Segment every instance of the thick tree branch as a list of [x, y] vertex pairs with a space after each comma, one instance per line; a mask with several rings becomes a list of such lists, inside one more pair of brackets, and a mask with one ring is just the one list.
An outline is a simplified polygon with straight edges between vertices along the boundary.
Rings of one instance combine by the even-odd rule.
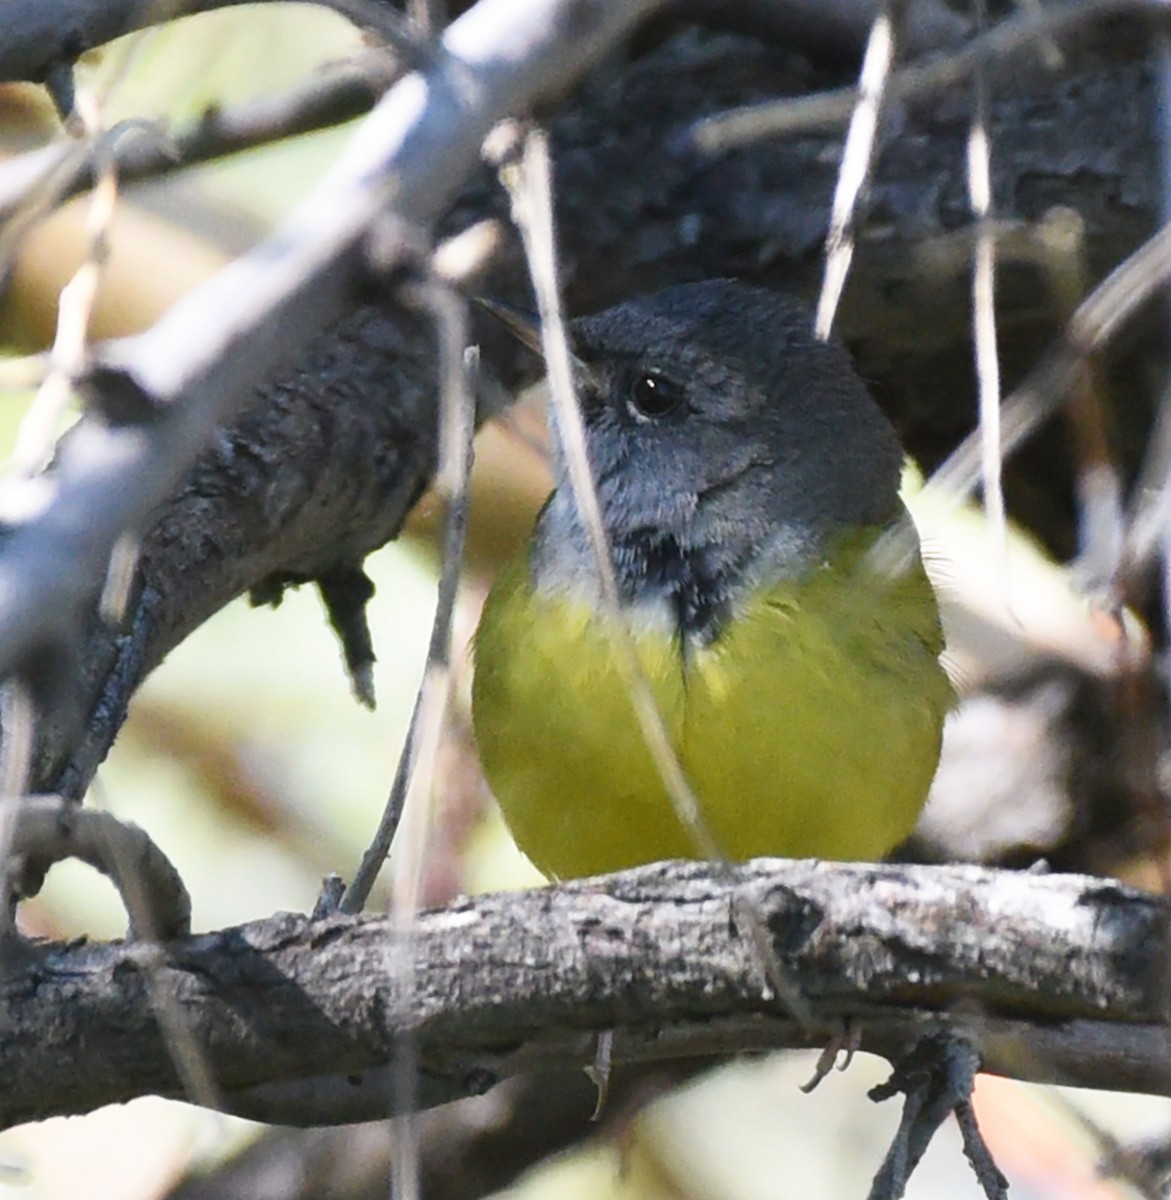
[[[39, 512], [9, 529], [0, 550], [0, 673], [54, 669], [53, 677], [39, 682], [43, 697], [60, 687], [62, 648], [71, 646], [87, 615], [116, 540], [138, 530], [174, 489], [217, 424], [233, 418], [252, 389], [306, 338], [352, 310], [367, 274], [362, 243], [373, 221], [396, 219], [407, 231], [430, 222], [475, 165], [483, 138], [495, 123], [568, 79], [655, 5], [653, 1], [605, 5], [579, 0], [551, 0], [519, 9], [503, 0], [484, 0], [446, 31], [442, 53], [398, 84], [368, 117], [333, 170], [288, 222], [271, 237], [176, 305], [147, 332], [104, 347], [82, 383], [93, 408], [62, 446], [49, 481], [49, 496]], [[407, 253], [412, 234], [393, 243], [398, 256]]]
[[[283, 916], [169, 945], [164, 956], [147, 960], [134, 945], [47, 946], [0, 980], [5, 1029], [0, 1060], [6, 1083], [2, 1124], [90, 1108], [146, 1093], [179, 1094], [179, 1082], [152, 1005], [161, 995], [183, 1018], [224, 1096], [267, 1082], [372, 1069], [390, 1060], [400, 1036], [413, 1038], [426, 1105], [477, 1092], [514, 1073], [590, 1064], [599, 1032], [612, 1031], [614, 1064], [818, 1044], [847, 1017], [862, 1027], [864, 1047], [896, 1058], [929, 1030], [946, 1026], [973, 1039], [987, 1068], [1028, 1079], [1168, 1094], [1171, 1075], [1167, 1033], [1166, 903], [1100, 880], [955, 868], [884, 867], [762, 861], [724, 871], [697, 864], [665, 864], [559, 888], [465, 900], [423, 916], [411, 940], [417, 976], [407, 993], [387, 962], [393, 932], [384, 920]], [[750, 914], [768, 934], [774, 953], [813, 1011], [817, 1025], [802, 1029], [770, 993], [745, 923]], [[86, 1046], [86, 1072], [75, 1069], [78, 1045]]]

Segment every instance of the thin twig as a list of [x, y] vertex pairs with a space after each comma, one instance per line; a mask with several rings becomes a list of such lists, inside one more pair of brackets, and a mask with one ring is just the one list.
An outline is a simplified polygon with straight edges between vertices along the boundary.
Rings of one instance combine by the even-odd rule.
[[877, 141], [881, 128], [886, 90], [897, 53], [904, 0], [885, 0], [873, 24], [860, 72], [856, 104], [851, 117], [834, 194], [826, 242], [824, 275], [815, 317], [815, 333], [823, 340], [830, 336], [836, 311], [847, 279], [855, 244], [854, 230], [860, 207], [863, 203], [876, 156]]
[[[64, 412], [73, 398], [74, 382], [85, 366], [89, 325], [108, 254], [108, 238], [118, 199], [118, 179], [108, 140], [104, 136], [99, 108], [93, 94], [83, 88], [77, 96], [77, 108], [85, 124], [86, 142], [94, 159], [97, 181], [88, 206], [85, 224], [87, 245], [84, 260], [60, 294], [55, 338], [49, 357], [49, 369], [21, 423], [0, 487], [6, 492], [28, 480], [48, 463]], [[5, 498], [0, 497], [0, 512], [5, 506]]]
[[1159, 403], [1154, 425], [1148, 439], [1141, 470], [1134, 487], [1125, 523], [1122, 569], [1124, 576], [1137, 576], [1149, 566], [1171, 526], [1171, 380], [1167, 380]]
[[446, 4], [444, 0], [408, 0], [408, 16], [412, 27], [425, 36], [434, 36], [447, 22]]
[[[1164, 103], [1159, 106], [1157, 121], [1159, 135], [1160, 163], [1162, 178], [1162, 208], [1164, 220], [1171, 222], [1171, 116], [1163, 106], [1171, 95], [1171, 44], [1165, 32], [1160, 38], [1159, 51], [1159, 78], [1160, 98]], [[1171, 518], [1164, 521], [1158, 533], [1157, 540], [1161, 561], [1163, 618], [1164, 628], [1171, 628]], [[1171, 403], [1171, 381], [1165, 384], [1162, 404], [1161, 421], [1166, 419], [1168, 407]], [[1163, 496], [1171, 495], [1171, 463], [1162, 485]]]
[[518, 173], [504, 172], [513, 200], [513, 214], [522, 236], [538, 306], [555, 435], [562, 449], [574, 500], [585, 527], [601, 589], [606, 618], [613, 631], [617, 653], [615, 657], [628, 688], [646, 743], [678, 818], [699, 855], [710, 862], [727, 861], [704, 821], [697, 797], [682, 768], [649, 685], [640, 667], [628, 622], [621, 605], [611, 553], [587, 453], [585, 428], [573, 381], [573, 367], [557, 283], [552, 188], [552, 172], [547, 139], [542, 131], [532, 128], [525, 138]]
[[[407, 812], [419, 807], [418, 796], [430, 794], [433, 765], [451, 685], [451, 630], [466, 535], [474, 426], [473, 393], [466, 375], [472, 364], [465, 365], [467, 322], [465, 304], [451, 288], [434, 280], [415, 291], [434, 315], [439, 336], [440, 392], [440, 462], [434, 489], [446, 509], [443, 563], [425, 670], [399, 765], [378, 830], [340, 904], [341, 912], [356, 913], [364, 907], [399, 826]], [[418, 894], [422, 855], [411, 851], [401, 860], [395, 881], [402, 881], [401, 901]]]
[[[421, 899], [437, 759], [450, 701], [452, 622], [466, 535], [474, 417], [474, 391], [468, 383], [466, 303], [453, 288], [433, 278], [412, 292], [434, 317], [438, 338], [440, 412], [439, 463], [435, 489], [446, 509], [443, 564], [425, 670], [406, 743], [388, 802], [374, 840], [341, 903], [342, 912], [354, 912], [363, 907], [397, 831], [400, 849], [391, 892], [391, 934], [386, 947], [386, 972], [406, 997], [414, 996], [417, 984], [414, 937]], [[391, 1195], [397, 1200], [417, 1200], [419, 1193], [419, 1160], [417, 1048], [409, 1032], [396, 1039], [391, 1076], [394, 1110], [400, 1114], [398, 1133], [400, 1148], [393, 1162]]]
[[17, 832], [21, 803], [28, 791], [36, 729], [36, 712], [30, 687], [20, 678], [11, 678], [0, 684], [0, 768], [0, 946], [6, 945], [14, 931], [16, 888], [13, 878], [14, 857], [13, 850]]
[[[402, 71], [398, 63], [383, 51], [369, 51], [321, 71], [277, 96], [265, 97], [227, 108], [209, 108], [198, 120], [173, 133], [158, 122], [139, 119], [117, 123], [104, 136], [123, 183], [152, 179], [187, 167], [220, 160], [240, 152], [331, 127], [367, 113]], [[0, 221], [7, 221], [22, 212], [21, 237], [37, 216], [90, 186], [93, 171], [91, 150], [85, 144], [59, 142], [0, 163]], [[5, 238], [1, 245], [12, 245], [19, 239]], [[27, 220], [21, 210], [31, 204]]]
[[[1171, 227], [1168, 223], [1116, 267], [1078, 306], [1057, 341], [1001, 405], [1001, 456], [1006, 459], [1036, 431], [1068, 397], [1081, 376], [1086, 359], [1104, 346], [1171, 276]], [[939, 516], [956, 511], [980, 482], [983, 448], [980, 433], [969, 434], [929, 478], [922, 493]], [[919, 543], [909, 516], [878, 539], [868, 556], [873, 568], [884, 573], [902, 570]]]
[[128, 917], [129, 927], [135, 946], [135, 962], [144, 974], [153, 1012], [187, 1100], [218, 1112], [225, 1106], [208, 1058], [194, 1033], [194, 1026], [176, 995], [168, 972], [167, 943], [190, 935], [191, 913], [190, 897], [177, 870], [146, 832], [115, 817], [110, 811], [55, 797], [36, 797], [24, 802], [58, 806], [47, 813], [55, 820], [59, 839], [67, 830], [69, 839], [45, 850], [56, 860], [74, 856], [106, 874], [117, 888]]
[[[387, 941], [386, 964], [389, 975], [408, 998], [415, 995], [417, 983], [414, 937], [421, 900], [437, 760], [451, 693], [451, 630], [467, 524], [474, 416], [473, 391], [468, 385], [465, 358], [468, 322], [465, 302], [452, 288], [433, 280], [416, 292], [434, 317], [438, 333], [440, 385], [440, 463], [435, 487], [446, 508], [443, 564], [425, 672], [403, 757], [409, 762], [399, 833], [399, 853], [391, 894], [391, 936]], [[400, 1150], [393, 1161], [391, 1194], [397, 1200], [417, 1200], [419, 1193], [419, 1135], [417, 1115], [421, 1106], [418, 1087], [417, 1048], [409, 1032], [396, 1039], [391, 1081], [395, 1111], [399, 1114]], [[393, 837], [391, 803], [378, 832], [376, 843], [363, 859], [364, 876], [357, 879], [342, 901], [360, 907]]]
[[[1008, 19], [954, 53], [894, 72], [887, 90], [888, 103], [926, 98], [964, 82], [985, 58], [1003, 62], [1008, 56], [1035, 49], [1039, 38], [1064, 35], [1095, 19], [1144, 10], [1156, 19], [1166, 18], [1166, 8], [1156, 0], [1084, 0], [1050, 5], [1038, 10], [1028, 9]], [[690, 140], [702, 153], [717, 154], [762, 138], [791, 136], [848, 124], [859, 101], [859, 88], [844, 88], [797, 98], [748, 106], [699, 120], [689, 129]]]
[[[1102, 348], [1171, 277], [1171, 224], [1165, 225], [1114, 269], [1078, 306], [1057, 343], [1006, 399], [1002, 407], [1001, 449], [1007, 457], [1051, 415], [1064, 398], [1087, 356]], [[977, 435], [969, 435], [932, 476], [928, 484], [941, 500], [959, 505], [970, 493], [980, 478], [980, 442]]]
[[[974, 73], [974, 111], [968, 139], [967, 172], [970, 203], [976, 226], [976, 239], [972, 278], [973, 337], [978, 388], [979, 425], [982, 444], [982, 489], [989, 534], [996, 548], [1002, 571], [1007, 572], [1008, 548], [1002, 478], [1000, 426], [1001, 383], [995, 308], [995, 261], [996, 247], [992, 185], [987, 59], [977, 62]], [[977, 29], [983, 33], [987, 22], [987, 0], [975, 0]]]
[[[58, 322], [48, 370], [19, 429], [16, 444], [0, 478], [0, 519], [19, 520], [29, 511], [35, 511], [46, 495], [45, 481], [35, 478], [47, 464], [63, 413], [73, 397], [74, 383], [86, 364], [89, 326], [108, 255], [108, 239], [118, 200], [118, 181], [111, 157], [104, 150], [102, 105], [98, 96], [86, 88], [74, 95], [75, 108], [82, 125], [85, 140], [95, 157], [98, 182], [88, 206], [86, 221], [87, 248], [82, 263], [61, 294], [58, 309]], [[7, 932], [12, 913], [9, 907], [13, 850], [20, 800], [28, 789], [37, 717], [32, 692], [24, 680], [13, 679], [6, 689], [3, 716], [3, 752], [0, 756], [0, 882], [0, 928]]]
[[[1066, 411], [1073, 436], [1077, 472], [1078, 550], [1074, 569], [1080, 588], [1113, 610], [1120, 604], [1125, 590], [1126, 524], [1123, 508], [1124, 485], [1121, 472], [1112, 455], [1102, 394], [1106, 384], [1096, 356], [1089, 356], [1073, 388]], [[1059, 320], [1067, 322], [1087, 292], [1085, 220], [1073, 209], [1057, 208], [1036, 229], [1035, 239], [1042, 250], [1039, 258]]]

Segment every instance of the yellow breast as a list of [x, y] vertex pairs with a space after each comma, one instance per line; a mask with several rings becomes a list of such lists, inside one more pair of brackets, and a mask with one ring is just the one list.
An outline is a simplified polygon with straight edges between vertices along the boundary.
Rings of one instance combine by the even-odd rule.
[[[943, 721], [953, 693], [938, 660], [942, 644], [935, 599], [920, 564], [896, 580], [877, 578], [860, 554], [845, 554], [836, 568], [822, 568], [801, 584], [778, 584], [752, 595], [712, 644], [682, 653], [678, 642], [660, 631], [636, 633], [637, 654], [716, 844], [733, 860], [765, 855], [869, 860], [882, 857], [909, 833], [921, 809], [938, 761]], [[486, 604], [476, 640], [473, 721], [484, 771], [519, 847], [550, 877], [574, 877], [694, 853], [645, 747], [605, 620], [585, 604], [534, 589], [526, 557], [500, 576]]]

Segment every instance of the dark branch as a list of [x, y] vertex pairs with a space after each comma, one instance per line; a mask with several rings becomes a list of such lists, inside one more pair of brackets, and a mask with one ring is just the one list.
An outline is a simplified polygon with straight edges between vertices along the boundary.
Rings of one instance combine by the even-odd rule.
[[[403, 72], [389, 54], [372, 52], [318, 74], [279, 95], [265, 97], [229, 108], [208, 108], [199, 120], [174, 132], [157, 123], [121, 122], [103, 136], [102, 150], [111, 154], [121, 184], [147, 179], [344, 122], [367, 113], [390, 84]], [[93, 148], [80, 141], [59, 141], [11, 159], [0, 165], [0, 222], [14, 216], [39, 186], [51, 185], [60, 200], [77, 193], [93, 183]]]
[[[442, 52], [428, 67], [402, 80], [368, 117], [333, 170], [289, 221], [271, 237], [176, 305], [148, 331], [102, 348], [81, 384], [92, 410], [61, 447], [51, 477], [51, 495], [42, 511], [8, 530], [0, 552], [0, 675], [64, 660], [57, 648], [72, 645], [100, 586], [112, 546], [125, 532], [139, 532], [177, 485], [218, 424], [232, 419], [258, 384], [311, 336], [353, 309], [368, 275], [362, 246], [372, 223], [392, 216], [402, 224], [394, 251], [407, 256], [414, 231], [432, 221], [476, 165], [483, 137], [501, 118], [526, 108], [550, 88], [563, 85], [654, 5], [653, 0], [605, 6], [580, 0], [550, 0], [520, 9], [502, 0], [484, 0], [446, 31]], [[37, 680], [40, 695], [65, 681]]]
[[[262, 1083], [368, 1070], [388, 1062], [403, 1035], [413, 1038], [425, 1106], [467, 1095], [515, 1073], [589, 1065], [598, 1033], [612, 1030], [614, 1065], [817, 1044], [849, 1017], [863, 1029], [863, 1047], [897, 1059], [933, 1027], [961, 1032], [975, 1046], [985, 1068], [1025, 1079], [1168, 1094], [1166, 903], [1101, 880], [953, 868], [857, 866], [763, 861], [726, 871], [676, 862], [553, 889], [465, 900], [423, 916], [410, 944], [416, 971], [411, 989], [390, 968], [394, 932], [385, 920], [285, 916], [173, 944], [147, 964], [133, 945], [50, 946], [0, 980], [7, 1030], [0, 1056], [6, 1084], [2, 1124], [95, 1107], [146, 1093], [179, 1094], [181, 1088], [153, 1007], [160, 995], [179, 1011], [226, 1100]], [[748, 905], [754, 910], [780, 964], [808, 1002], [815, 1024], [802, 1029], [768, 991], [754, 945], [735, 924]], [[78, 1045], [87, 1046], [86, 1072], [75, 1070]]]

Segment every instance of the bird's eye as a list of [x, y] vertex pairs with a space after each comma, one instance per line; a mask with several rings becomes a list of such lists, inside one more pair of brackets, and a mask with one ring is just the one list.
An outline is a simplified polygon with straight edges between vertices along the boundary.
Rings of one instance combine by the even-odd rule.
[[636, 377], [631, 386], [628, 399], [630, 410], [636, 418], [644, 420], [657, 420], [672, 414], [683, 405], [683, 391], [679, 386], [658, 372], [646, 372]]

